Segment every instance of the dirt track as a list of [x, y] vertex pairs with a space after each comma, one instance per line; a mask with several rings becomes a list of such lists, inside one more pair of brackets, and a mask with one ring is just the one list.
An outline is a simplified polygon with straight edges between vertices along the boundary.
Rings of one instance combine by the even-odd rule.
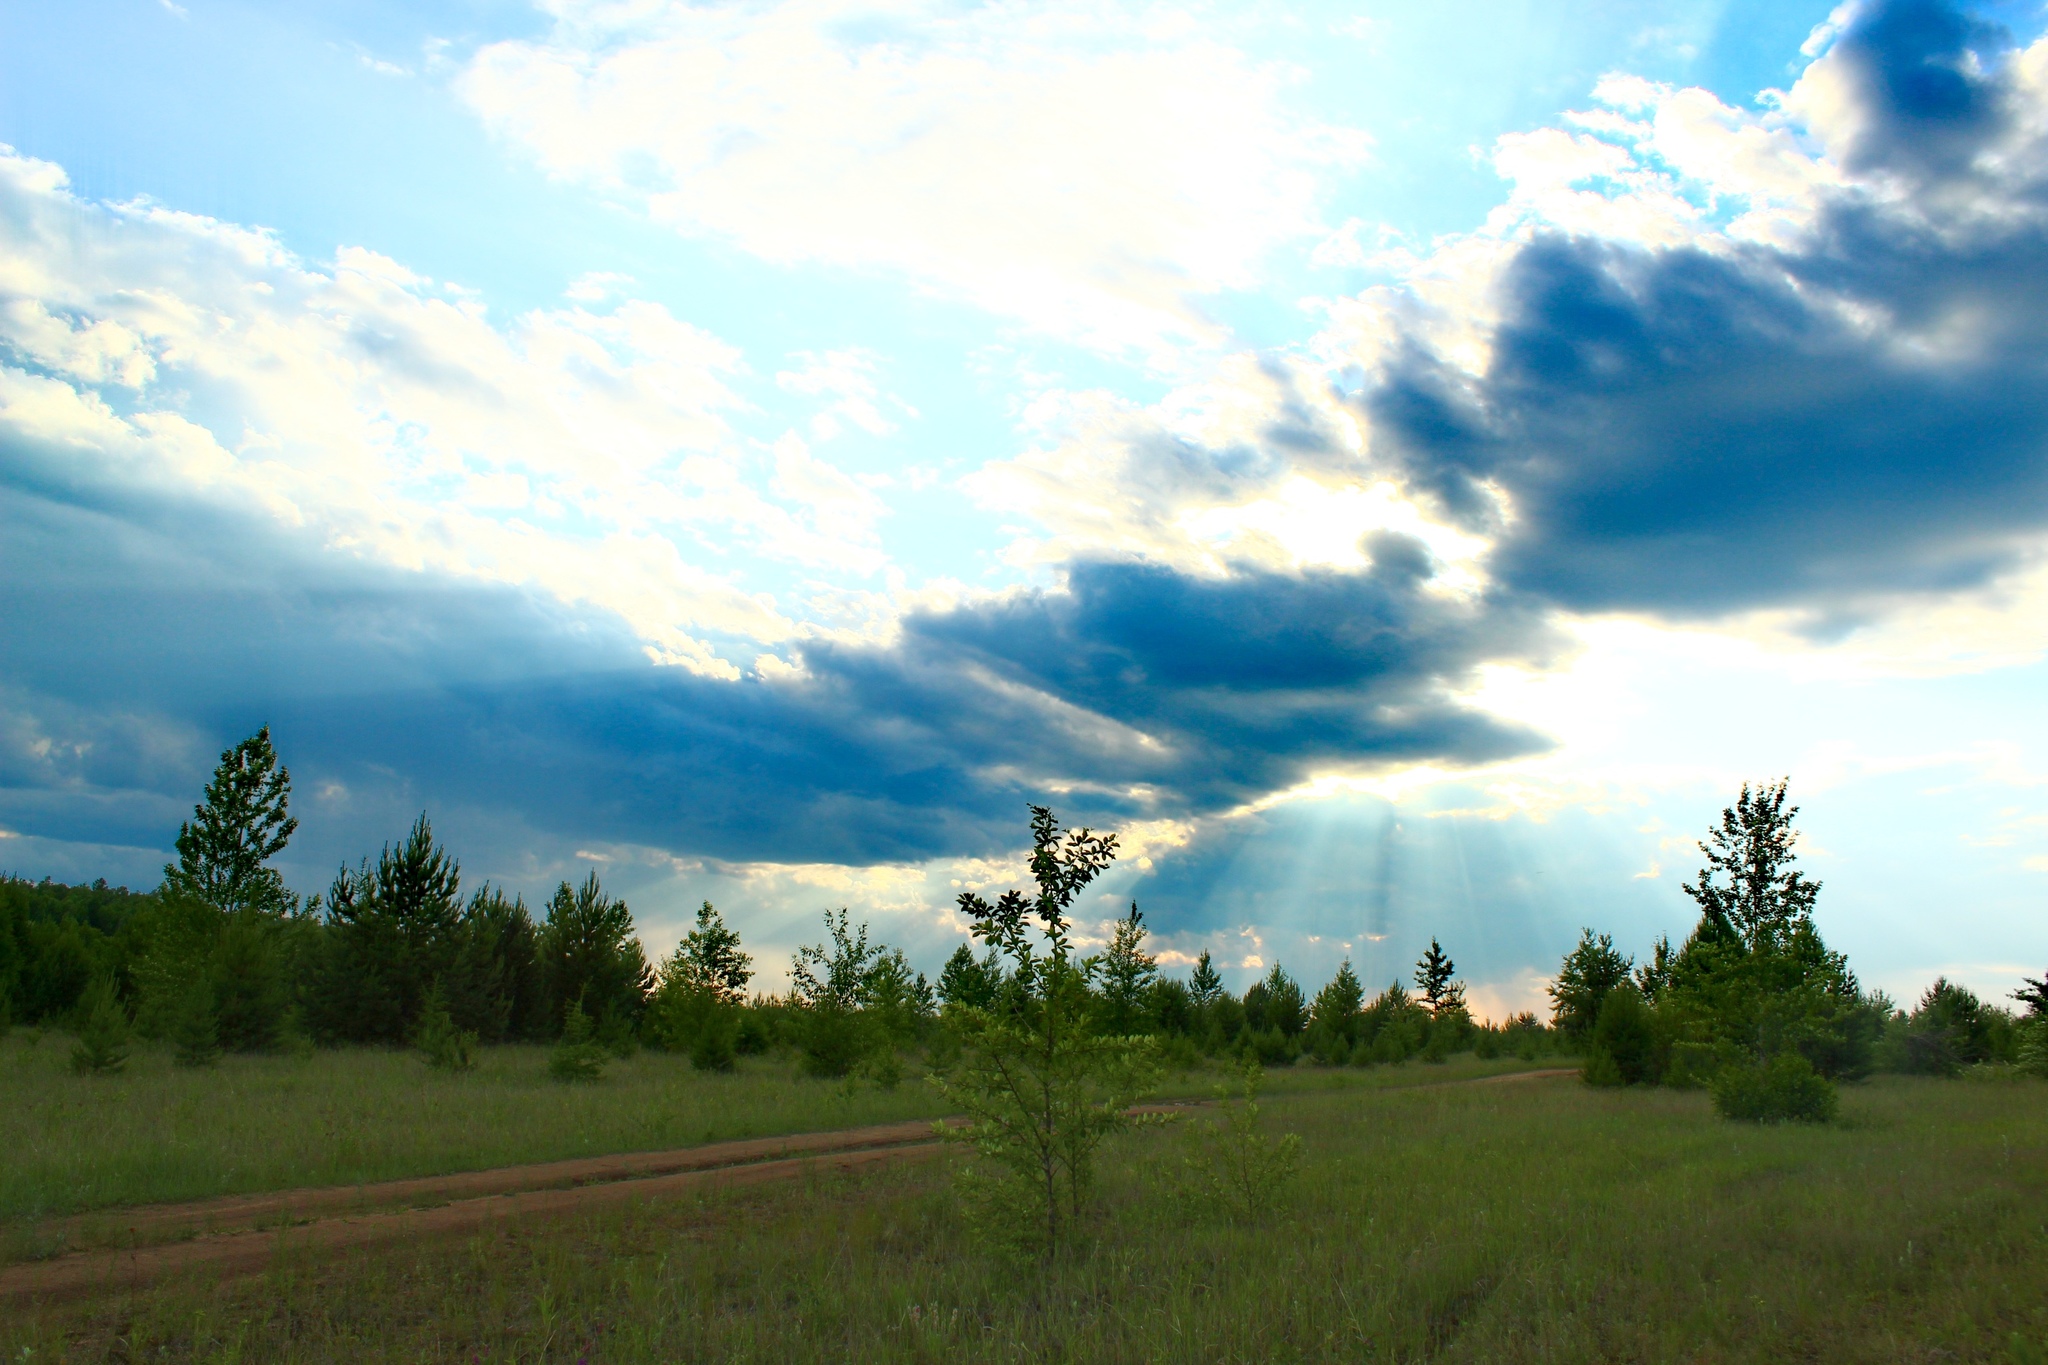
[[[808, 1171], [844, 1172], [895, 1161], [928, 1159], [942, 1148], [929, 1120], [714, 1144], [668, 1151], [579, 1159], [355, 1186], [318, 1188], [99, 1212], [66, 1219], [53, 1229], [63, 1240], [158, 1239], [154, 1244], [80, 1252], [0, 1269], [0, 1299], [60, 1299], [134, 1287], [186, 1269], [207, 1267], [226, 1275], [260, 1272], [285, 1250], [325, 1250], [464, 1232], [506, 1219], [582, 1210], [696, 1189], [737, 1187], [798, 1177]], [[1576, 1067], [1510, 1073], [1436, 1085], [1490, 1084], [1576, 1074]], [[1183, 1106], [1145, 1106], [1154, 1112]]]

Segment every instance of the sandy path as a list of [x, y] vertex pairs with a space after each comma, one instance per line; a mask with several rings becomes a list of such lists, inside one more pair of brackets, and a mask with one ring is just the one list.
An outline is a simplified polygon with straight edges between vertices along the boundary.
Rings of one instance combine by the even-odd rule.
[[185, 1270], [205, 1267], [225, 1276], [263, 1272], [282, 1254], [327, 1251], [401, 1240], [410, 1241], [473, 1230], [508, 1219], [593, 1209], [630, 1200], [661, 1197], [695, 1189], [737, 1187], [792, 1178], [809, 1171], [849, 1172], [887, 1162], [929, 1158], [943, 1146], [924, 1124], [924, 1142], [764, 1161], [593, 1184], [469, 1198], [436, 1206], [331, 1218], [285, 1228], [245, 1231], [119, 1251], [82, 1253], [0, 1269], [0, 1300], [55, 1300], [140, 1286]]
[[[465, 1232], [505, 1219], [582, 1210], [696, 1189], [735, 1187], [795, 1178], [807, 1172], [853, 1171], [892, 1161], [927, 1159], [941, 1150], [931, 1120], [710, 1144], [682, 1149], [550, 1162], [441, 1176], [147, 1206], [76, 1215], [53, 1229], [64, 1238], [158, 1238], [156, 1244], [80, 1252], [0, 1269], [0, 1301], [60, 1299], [135, 1287], [190, 1268], [207, 1267], [226, 1275], [261, 1272], [283, 1251], [318, 1251]], [[1391, 1089], [1389, 1095], [1415, 1089], [1507, 1083], [1577, 1074], [1577, 1068], [1552, 1068]], [[1165, 1112], [1191, 1105], [1144, 1105], [1139, 1112]], [[197, 1233], [188, 1240], [160, 1240]]]

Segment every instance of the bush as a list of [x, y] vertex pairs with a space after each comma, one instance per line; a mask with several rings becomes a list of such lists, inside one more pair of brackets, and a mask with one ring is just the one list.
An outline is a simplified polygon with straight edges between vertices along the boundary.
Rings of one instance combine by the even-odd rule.
[[214, 1066], [222, 1053], [211, 984], [202, 979], [192, 983], [180, 999], [170, 1021], [169, 1033], [174, 1046], [174, 1061], [177, 1066], [194, 1068]]
[[1786, 1052], [1759, 1064], [1729, 1065], [1716, 1076], [1710, 1088], [1716, 1110], [1728, 1119], [1755, 1122], [1829, 1122], [1837, 1115], [1838, 1097], [1834, 1087], [1797, 1053]]
[[2025, 1022], [2020, 1026], [2016, 1052], [2016, 1064], [2022, 1073], [2048, 1079], [2048, 1015]]
[[1593, 1085], [1655, 1084], [1663, 1073], [1659, 1032], [1655, 1016], [1634, 985], [1625, 984], [1611, 988], [1604, 996], [1592, 1032], [1583, 1077]]
[[421, 1018], [416, 1037], [416, 1045], [428, 1065], [438, 1070], [464, 1072], [473, 1069], [476, 1063], [477, 1034], [457, 1027], [437, 987], [429, 993], [422, 1007]]
[[1234, 1219], [1251, 1222], [1272, 1213], [1281, 1189], [1298, 1173], [1301, 1141], [1297, 1134], [1285, 1134], [1277, 1142], [1260, 1131], [1258, 1095], [1264, 1076], [1256, 1061], [1244, 1067], [1239, 1101], [1232, 1103], [1228, 1087], [1216, 1088], [1222, 1121], [1200, 1121], [1190, 1126], [1190, 1152], [1183, 1158], [1183, 1196], [1198, 1206], [1217, 1206]]
[[887, 1045], [872, 1021], [859, 1011], [826, 999], [796, 1012], [796, 1041], [803, 1071], [810, 1076], [826, 1079], [840, 1079], [850, 1074], [871, 1055]]
[[591, 1022], [579, 1000], [572, 1003], [566, 1016], [562, 1039], [550, 1055], [548, 1066], [549, 1073], [555, 1080], [566, 1083], [591, 1082], [600, 1079], [609, 1056], [605, 1048], [595, 1041]]
[[71, 1055], [72, 1068], [79, 1074], [112, 1074], [123, 1070], [127, 1058], [128, 1020], [118, 1000], [112, 977], [103, 975], [93, 979], [81, 996], [79, 1036]]
[[694, 1069], [703, 1071], [730, 1072], [735, 1069], [738, 1026], [728, 1010], [717, 1009], [701, 1022], [690, 1045], [689, 1056]]

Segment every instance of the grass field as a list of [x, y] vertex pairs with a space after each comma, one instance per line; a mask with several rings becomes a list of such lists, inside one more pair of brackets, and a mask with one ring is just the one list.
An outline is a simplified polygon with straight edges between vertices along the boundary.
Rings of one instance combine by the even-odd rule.
[[937, 1164], [636, 1206], [446, 1242], [283, 1264], [266, 1278], [216, 1285], [199, 1276], [117, 1300], [21, 1312], [0, 1328], [0, 1360], [1130, 1361], [2048, 1361], [2048, 1086], [1887, 1079], [1845, 1091], [1842, 1123], [1824, 1128], [1735, 1126], [1717, 1119], [1698, 1093], [1592, 1091], [1567, 1078], [1491, 1086], [1412, 1088], [1347, 1084], [1269, 1091], [1268, 1118], [1305, 1138], [1303, 1175], [1261, 1222], [1239, 1227], [1176, 1199], [1178, 1136], [1168, 1130], [1132, 1134], [1106, 1164], [1102, 1222], [1073, 1258], [1044, 1271], [983, 1253], [959, 1219]]
[[[137, 1048], [119, 1076], [78, 1078], [69, 1070], [69, 1036], [16, 1030], [0, 1049], [0, 1225], [92, 1209], [306, 1186], [345, 1184], [938, 1116], [946, 1106], [911, 1068], [897, 1089], [803, 1079], [786, 1059], [747, 1058], [732, 1076], [696, 1072], [679, 1056], [647, 1052], [611, 1065], [596, 1085], [562, 1085], [546, 1075], [546, 1048], [485, 1048], [476, 1071], [455, 1075], [430, 1071], [412, 1054], [371, 1049], [322, 1050], [303, 1057], [227, 1057], [212, 1071], [176, 1069], [164, 1049]], [[1297, 1069], [1280, 1074], [1275, 1085], [1290, 1088], [1396, 1085], [1519, 1069], [1531, 1063], [1480, 1063], [1467, 1056], [1449, 1064], [1332, 1072]], [[1171, 1079], [1169, 1094], [1207, 1094], [1216, 1077], [1201, 1073]]]

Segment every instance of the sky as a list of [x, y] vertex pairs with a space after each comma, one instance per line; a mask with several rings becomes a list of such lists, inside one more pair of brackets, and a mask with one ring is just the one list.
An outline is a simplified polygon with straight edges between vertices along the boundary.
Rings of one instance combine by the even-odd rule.
[[1313, 989], [1347, 957], [1377, 986], [1440, 939], [1489, 1016], [1531, 1007], [1583, 925], [1637, 954], [1690, 928], [1699, 839], [1744, 783], [1789, 778], [1821, 930], [1869, 984], [1908, 1002], [1939, 972], [1998, 998], [2048, 962], [2048, 20], [2039, 4], [1784, 0], [1131, 5], [602, 0], [376, 4], [0, 0], [0, 869], [149, 887], [221, 750], [267, 723], [292, 774], [300, 830], [280, 866], [307, 896], [427, 813], [465, 875], [537, 899], [592, 869], [629, 902], [657, 959], [708, 899], [742, 932], [769, 987], [839, 905], [931, 972], [965, 935], [956, 896], [1021, 883], [1028, 804], [1119, 834], [1122, 857], [1080, 908], [1092, 935], [1135, 900], [1170, 971], [1209, 950], [1238, 988], [1278, 962]]

